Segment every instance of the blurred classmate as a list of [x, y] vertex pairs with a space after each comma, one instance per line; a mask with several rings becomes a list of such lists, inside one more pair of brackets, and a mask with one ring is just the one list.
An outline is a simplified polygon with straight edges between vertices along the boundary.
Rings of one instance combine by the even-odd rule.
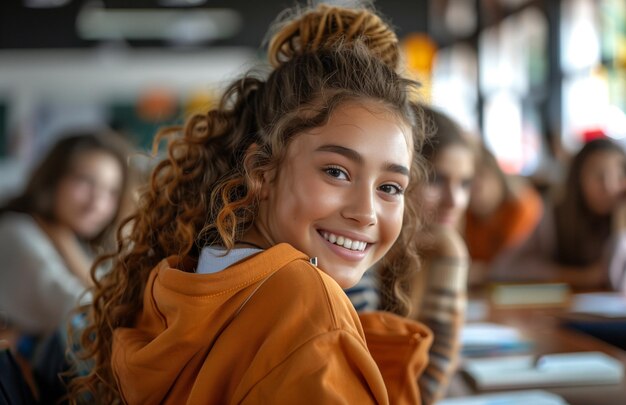
[[415, 221], [414, 203], [403, 196], [419, 178], [420, 156], [414, 152], [419, 120], [407, 97], [417, 85], [394, 71], [399, 58], [397, 38], [372, 11], [320, 5], [280, 24], [271, 39], [268, 54], [273, 69], [264, 79], [248, 76], [231, 84], [217, 108], [192, 118], [181, 128], [166, 129], [160, 135], [171, 137], [168, 157], [158, 164], [129, 224], [131, 228], [112, 257], [113, 267], [96, 287], [82, 344], [95, 365], [88, 376], [72, 381], [74, 401], [87, 392], [105, 403], [300, 403], [409, 404], [420, 403], [416, 380], [425, 363], [432, 333], [422, 324], [381, 312], [359, 318], [342, 290], [356, 283], [368, 267], [388, 256], [415, 262], [415, 253], [407, 249]]
[[470, 285], [481, 285], [488, 276], [487, 272], [491, 262], [500, 252], [524, 242], [530, 235], [541, 218], [543, 207], [541, 197], [532, 185], [519, 178], [508, 177], [501, 169], [495, 157], [483, 144], [479, 151], [476, 170], [472, 185], [468, 209], [465, 218], [464, 235], [472, 262], [469, 278]]
[[0, 310], [8, 319], [9, 327], [20, 335], [39, 336], [53, 331], [65, 323], [66, 317], [92, 282], [90, 275], [94, 254], [111, 247], [113, 225], [120, 206], [127, 175], [126, 165], [127, 153], [126, 143], [115, 134], [84, 131], [68, 134], [56, 143], [33, 171], [23, 192], [0, 209], [0, 255], [3, 265], [0, 274]]
[[609, 266], [616, 275], [626, 262], [626, 245], [622, 242], [626, 225], [624, 205], [626, 186], [626, 155], [619, 145], [608, 139], [601, 138], [593, 140], [584, 145], [571, 161], [563, 192], [551, 207], [546, 207], [543, 217], [531, 236], [526, 242], [496, 260], [493, 271], [494, 277], [498, 280], [533, 281], [556, 281], [569, 283], [574, 289], [603, 289], [609, 287]]
[[[471, 183], [474, 175], [474, 154], [472, 146], [459, 126], [446, 115], [422, 105], [427, 122], [427, 132], [433, 135], [425, 142], [422, 152], [430, 164], [429, 180], [417, 187], [409, 197], [418, 203], [420, 217], [425, 219], [424, 228], [418, 231], [414, 248], [423, 259], [421, 268], [415, 267], [400, 273], [384, 263], [367, 272], [365, 277], [353, 288], [346, 291], [353, 304], [359, 311], [369, 311], [383, 309], [418, 320], [428, 326], [434, 332], [434, 341], [429, 353], [429, 362], [418, 382], [423, 404], [432, 404], [444, 396], [451, 376], [455, 370], [459, 355], [460, 334], [466, 305], [466, 282], [469, 263], [467, 249], [457, 229], [468, 203]], [[407, 283], [410, 287], [400, 296], [395, 292]]]
[[428, 222], [436, 226], [452, 228], [458, 230], [461, 226], [469, 203], [471, 186], [474, 178], [476, 161], [474, 146], [460, 127], [447, 115], [427, 107], [423, 107], [426, 111], [426, 116], [430, 117], [434, 126], [434, 135], [425, 144], [422, 152], [431, 165], [431, 172], [428, 183], [421, 189], [421, 193], [418, 197], [421, 201], [423, 212]]
[[[425, 227], [416, 236], [418, 252], [423, 259], [423, 271], [417, 272], [411, 284], [410, 297], [412, 305], [411, 317], [424, 323], [433, 330], [434, 340], [429, 355], [429, 363], [419, 382], [424, 404], [434, 403], [444, 395], [459, 358], [461, 328], [463, 324], [466, 304], [466, 286], [469, 263], [467, 248], [458, 231], [468, 205], [470, 189], [474, 175], [475, 165], [475, 154], [472, 145], [461, 128], [448, 116], [436, 110], [424, 107], [427, 117], [431, 118], [434, 129], [432, 137], [425, 144], [422, 151], [424, 156], [432, 164], [428, 182], [419, 187], [411, 197], [421, 203], [422, 214], [425, 219]], [[383, 288], [383, 307], [394, 307], [388, 286]], [[382, 276], [383, 284], [388, 277]]]

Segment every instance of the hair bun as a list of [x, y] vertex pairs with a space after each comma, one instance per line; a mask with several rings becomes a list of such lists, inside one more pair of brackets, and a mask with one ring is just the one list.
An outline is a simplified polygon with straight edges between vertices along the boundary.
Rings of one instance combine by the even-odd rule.
[[357, 41], [363, 41], [372, 54], [380, 58], [386, 64], [394, 70], [398, 69], [399, 59], [399, 49], [397, 36], [391, 28], [373, 11], [366, 8], [356, 8], [352, 9], [325, 5], [320, 5], [316, 8], [305, 12], [285, 21], [279, 21], [269, 42], [268, 57], [270, 63], [274, 68], [304, 52], [313, 52], [320, 49], [330, 49], [340, 44], [349, 45]]

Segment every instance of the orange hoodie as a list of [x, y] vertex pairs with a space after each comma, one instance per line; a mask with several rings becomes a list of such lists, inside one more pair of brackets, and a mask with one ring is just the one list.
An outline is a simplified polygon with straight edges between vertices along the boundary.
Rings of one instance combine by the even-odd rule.
[[[119, 328], [114, 332], [112, 366], [123, 400], [129, 404], [259, 404], [263, 403], [282, 404], [350, 404], [389, 403], [388, 393], [380, 371], [365, 344], [363, 328], [350, 302], [334, 280], [308, 262], [307, 257], [287, 244], [280, 244], [214, 274], [195, 274], [178, 270], [182, 263], [175, 256], [164, 260], [152, 272], [145, 288], [143, 309], [134, 328]], [[386, 321], [387, 314], [378, 314], [367, 324], [373, 335], [381, 334], [391, 336], [391, 342], [405, 342], [414, 354], [402, 352], [409, 379], [423, 367], [431, 336], [423, 326], [393, 316]], [[414, 398], [402, 382], [395, 382], [402, 386], [390, 396]], [[398, 403], [417, 403], [410, 399]]]

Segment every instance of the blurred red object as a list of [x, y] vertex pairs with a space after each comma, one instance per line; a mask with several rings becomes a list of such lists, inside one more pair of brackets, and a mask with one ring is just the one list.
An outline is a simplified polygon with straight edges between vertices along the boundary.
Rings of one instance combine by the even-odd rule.
[[582, 136], [583, 142], [587, 143], [588, 142], [595, 139], [602, 138], [606, 138], [606, 134], [605, 131], [599, 128], [591, 128], [593, 129], [589, 129], [582, 132]]

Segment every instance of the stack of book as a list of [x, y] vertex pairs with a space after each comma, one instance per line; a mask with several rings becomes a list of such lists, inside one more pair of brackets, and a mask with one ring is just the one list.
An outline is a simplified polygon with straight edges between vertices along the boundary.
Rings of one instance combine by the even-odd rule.
[[471, 323], [464, 325], [461, 335], [461, 352], [464, 357], [493, 356], [497, 355], [527, 353], [532, 349], [532, 341], [526, 338], [515, 328], [503, 325], [492, 323]]

